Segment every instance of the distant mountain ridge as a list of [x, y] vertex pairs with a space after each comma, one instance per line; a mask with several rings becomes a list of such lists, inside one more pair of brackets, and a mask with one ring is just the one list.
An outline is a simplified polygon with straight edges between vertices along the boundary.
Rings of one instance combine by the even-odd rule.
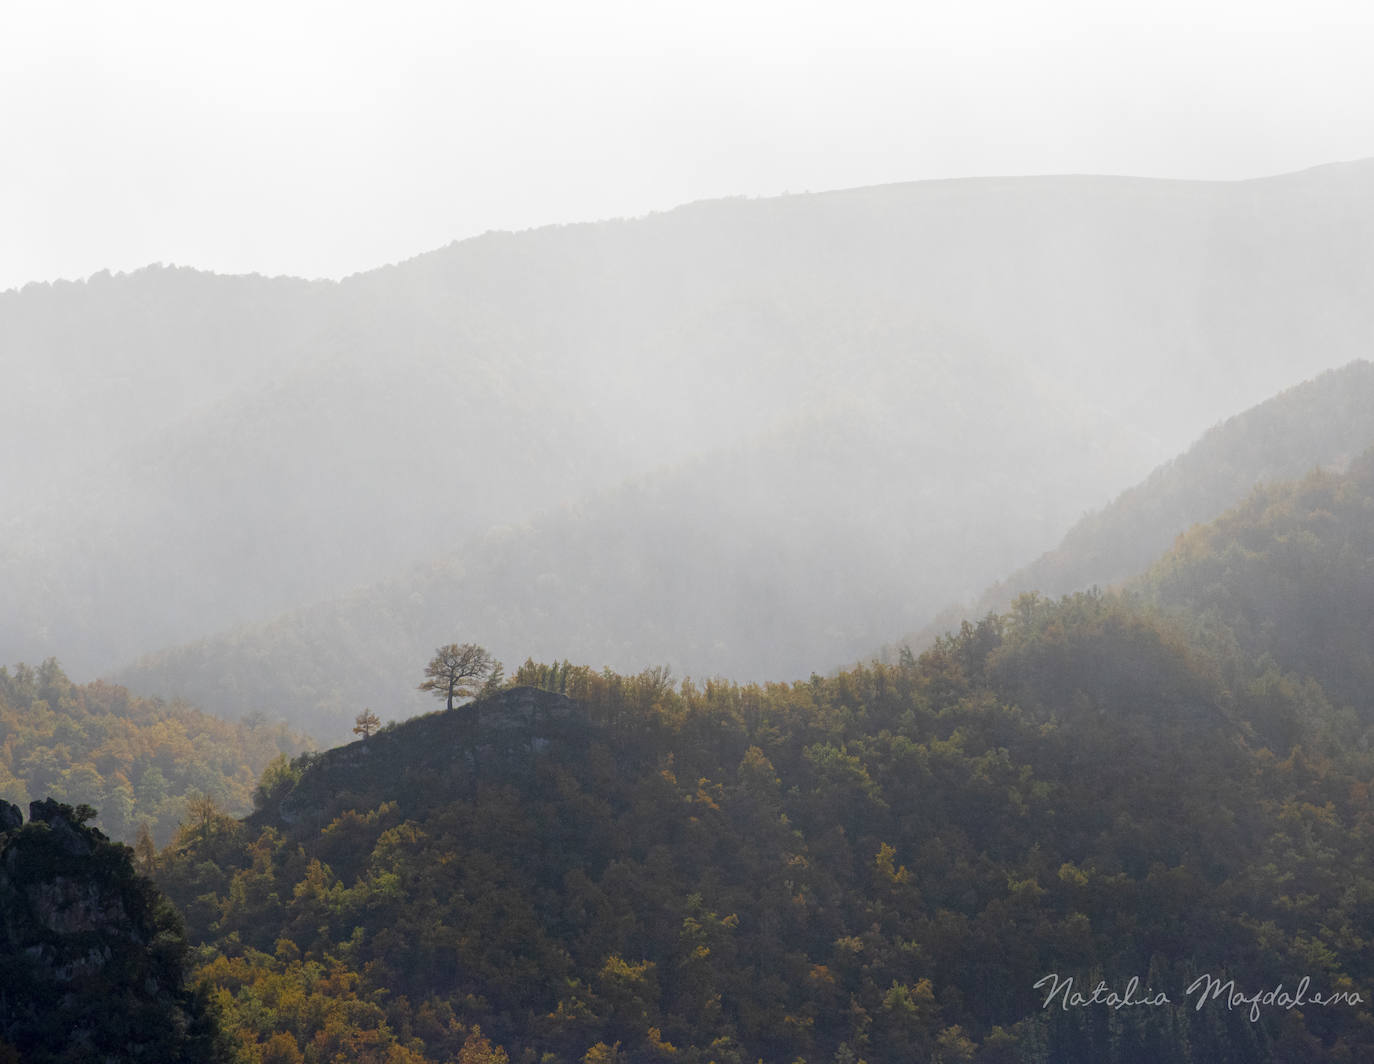
[[1296, 479], [1317, 468], [1340, 471], [1374, 442], [1374, 363], [1358, 361], [1282, 391], [1279, 395], [1214, 427], [1184, 453], [1155, 469], [1144, 481], [1122, 493], [1106, 507], [1079, 520], [1056, 548], [988, 588], [971, 605], [948, 608], [907, 642], [919, 649], [963, 619], [1006, 610], [1018, 595], [1032, 591], [1055, 597], [1095, 586], [1116, 586], [1144, 572], [1172, 543], [1194, 525], [1213, 520], [1240, 503], [1260, 483]]
[[[919, 606], [962, 586], [968, 572], [991, 575], [1013, 563], [1028, 532], [1048, 539], [1058, 522], [1035, 491], [1034, 465], [1110, 464], [1100, 452], [1084, 458], [1092, 433], [1071, 426], [1043, 439], [1038, 450], [1001, 463], [992, 435], [964, 445], [962, 459], [949, 450], [965, 410], [980, 400], [1004, 427], [1026, 417], [1027, 407], [1008, 400], [997, 404], [952, 381], [937, 392], [956, 412], [939, 404], [914, 416], [899, 387], [888, 402], [857, 398], [760, 437], [474, 538], [453, 551], [345, 595], [146, 656], [115, 675], [140, 690], [169, 692], [232, 717], [289, 703], [298, 723], [339, 738], [361, 704], [404, 716], [426, 707], [413, 675], [435, 644], [456, 633], [478, 633], [503, 658], [538, 657], [596, 661], [624, 671], [665, 663], [684, 673], [759, 679], [802, 673], [842, 652], [858, 653], [920, 618]], [[919, 523], [906, 520], [914, 501], [899, 489], [914, 453], [931, 458], [920, 501], [932, 504]], [[970, 522], [966, 513], [1009, 507], [1022, 514], [1018, 525]], [[910, 560], [940, 553], [946, 564], [903, 572]], [[963, 475], [975, 455], [977, 478]]]
[[[0, 549], [0, 660], [61, 658], [77, 676], [364, 587], [418, 562], [465, 553], [496, 525], [518, 526], [723, 455], [713, 506], [698, 514], [664, 498], [682, 542], [726, 538], [730, 557], [790, 556], [810, 568], [741, 584], [727, 568], [717, 579], [778, 603], [753, 650], [790, 646], [782, 671], [812, 668], [847, 644], [826, 634], [825, 610], [890, 615], [848, 591], [905, 554], [909, 624], [1049, 546], [1075, 516], [1180, 449], [1208, 425], [1300, 378], [1368, 353], [1373, 336], [1374, 162], [1252, 182], [1202, 183], [1106, 178], [1005, 179], [922, 183], [766, 200], [701, 203], [644, 219], [489, 235], [332, 285], [156, 270], [0, 296], [3, 363], [22, 367], [22, 416], [0, 420], [4, 453], [38, 456], [8, 480], [23, 495], [7, 509]], [[776, 464], [769, 453], [806, 422], [842, 426], [836, 457], [818, 454], [763, 506], [747, 498], [757, 483], [735, 469]], [[416, 638], [431, 646], [459, 635], [496, 646], [504, 633], [466, 630], [458, 607]], [[961, 571], [942, 560], [965, 541], [995, 531], [998, 552]], [[1035, 502], [1012, 519], [997, 486], [1011, 479]], [[650, 648], [613, 636], [621, 668], [644, 664]], [[792, 620], [817, 581], [841, 592]], [[730, 659], [708, 653], [673, 665], [700, 674]], [[852, 488], [881, 496], [880, 521], [869, 521]], [[599, 608], [622, 628], [633, 624], [607, 593]], [[279, 688], [266, 712], [288, 712], [293, 693]], [[726, 631], [701, 636], [704, 648], [735, 641]], [[503, 656], [528, 654], [514, 628]], [[673, 603], [663, 601], [656, 622], [671, 626]]]
[[1368, 735], [1374, 726], [1374, 450], [1372, 446], [1341, 471], [1316, 470], [1299, 479], [1260, 485], [1226, 514], [1181, 536], [1172, 549], [1130, 584], [1131, 590], [1189, 623], [1195, 643], [1239, 647], [1243, 653], [1295, 677], [1312, 677], [1336, 704], [1350, 708]]
[[185, 815], [189, 800], [206, 796], [235, 814], [250, 810], [258, 778], [275, 757], [296, 754], [309, 746], [301, 736], [257, 717], [231, 724], [182, 703], [138, 698], [122, 687], [99, 681], [83, 685], [72, 684], [54, 659], [37, 666], [0, 667], [0, 798], [20, 803], [37, 795], [96, 807], [101, 817], [94, 824], [117, 840], [133, 844], [143, 829], [159, 846], [169, 841]]

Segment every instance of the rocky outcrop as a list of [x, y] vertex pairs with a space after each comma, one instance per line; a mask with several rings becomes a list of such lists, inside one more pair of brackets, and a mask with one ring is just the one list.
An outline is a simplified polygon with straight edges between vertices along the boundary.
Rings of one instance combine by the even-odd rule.
[[12, 1047], [27, 1064], [61, 1060], [124, 1061], [216, 1061], [215, 1033], [196, 997], [184, 986], [182, 966], [185, 944], [177, 915], [148, 880], [134, 873], [130, 851], [85, 823], [96, 814], [88, 806], [70, 807], [49, 799], [31, 803], [29, 823], [23, 824], [17, 806], [0, 803], [0, 1046]]
[[30, 822], [35, 824], [42, 823], [48, 825], [52, 843], [68, 856], [83, 857], [93, 852], [93, 845], [97, 842], [109, 842], [108, 837], [96, 829], [85, 826], [85, 820], [95, 817], [95, 811], [86, 806], [80, 806], [74, 809], [49, 798], [30, 803]]
[[578, 704], [564, 695], [527, 686], [519, 686], [502, 690], [471, 707], [479, 711], [481, 728], [513, 729], [538, 728], [546, 724], [571, 718], [580, 712]]
[[23, 825], [22, 813], [19, 807], [0, 799], [0, 834], [16, 831]]
[[407, 789], [423, 778], [425, 787], [468, 787], [479, 773], [485, 780], [527, 771], [536, 758], [553, 748], [576, 748], [585, 745], [594, 729], [582, 705], [562, 694], [528, 686], [505, 688], [474, 702], [413, 718], [345, 746], [296, 759], [299, 779], [271, 805], [248, 819], [250, 824], [295, 827], [321, 827], [345, 808], [368, 808], [395, 799], [405, 808]]

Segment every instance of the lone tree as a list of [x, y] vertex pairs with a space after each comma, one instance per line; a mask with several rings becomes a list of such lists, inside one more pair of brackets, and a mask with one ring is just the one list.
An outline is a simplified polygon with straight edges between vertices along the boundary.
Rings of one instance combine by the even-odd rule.
[[380, 719], [370, 709], [366, 709], [356, 717], [353, 732], [362, 736], [364, 740], [368, 739], [372, 733], [380, 727]]
[[474, 644], [448, 644], [439, 648], [425, 670], [426, 679], [418, 686], [418, 690], [431, 692], [437, 697], [446, 699], [446, 708], [452, 711], [455, 698], [473, 697], [483, 690], [483, 680], [500, 674], [501, 666], [485, 649]]

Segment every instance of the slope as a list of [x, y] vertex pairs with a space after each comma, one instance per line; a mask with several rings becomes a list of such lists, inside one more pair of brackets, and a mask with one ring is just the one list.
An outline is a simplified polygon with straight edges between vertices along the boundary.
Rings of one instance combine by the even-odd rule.
[[[1047, 540], [1071, 518], [1072, 487], [1044, 471], [1076, 469], [1091, 484], [1110, 478], [1119, 456], [1091, 444], [1096, 432], [1075, 424], [1068, 410], [1049, 433], [1040, 421], [1065, 405], [1052, 394], [1027, 404], [1036, 386], [1013, 366], [977, 365], [962, 351], [920, 369], [889, 369], [877, 396], [835, 392], [823, 409], [738, 447], [718, 451], [470, 541], [459, 550], [342, 597], [147, 656], [116, 676], [135, 689], [168, 691], [231, 717], [259, 710], [288, 718], [322, 738], [343, 738], [362, 705], [404, 718], [425, 706], [413, 685], [436, 644], [475, 639], [506, 660], [572, 658], [627, 671], [662, 662], [688, 674], [760, 679], [801, 676], [839, 650], [855, 654], [916, 619], [920, 604], [948, 597], [1010, 565], [1028, 539]], [[1038, 445], [1005, 451], [1003, 433], [1038, 438]], [[970, 519], [1000, 510], [1017, 512], [1017, 522]]]
[[[492, 699], [396, 725], [363, 742], [295, 762], [250, 821], [219, 820], [187, 832], [162, 861], [161, 884], [186, 909], [193, 939], [211, 945], [202, 973], [246, 1047], [282, 1038], [326, 1056], [349, 1045], [419, 1061], [450, 1059], [486, 1039], [521, 1060], [939, 1060], [1067, 1061], [1356, 1059], [1370, 1048], [1363, 1010], [1374, 976], [1359, 928], [1371, 898], [1369, 752], [1314, 685], [1227, 685], [1223, 663], [1189, 645], [1180, 629], [1123, 598], [1086, 594], [1058, 602], [1023, 600], [1017, 611], [942, 641], [925, 656], [789, 685], [667, 684], [658, 672], [629, 676], [529, 663]], [[1169, 1000], [1145, 1009], [1047, 1008], [1046, 973], [1123, 993], [1131, 976]], [[1187, 988], [1203, 972], [1255, 992], [1310, 976], [1307, 1009], [1228, 1007]], [[1277, 710], [1320, 722], [1302, 751], [1262, 749], [1254, 734]], [[1317, 1008], [1311, 994], [1356, 993]]]
[[134, 697], [128, 690], [108, 683], [72, 684], [54, 659], [35, 667], [0, 668], [0, 797], [19, 803], [41, 797], [97, 807], [101, 815], [97, 823], [117, 840], [132, 844], [143, 826], [159, 846], [170, 840], [193, 798], [208, 798], [229, 812], [248, 812], [259, 776], [276, 757], [297, 754], [309, 745], [302, 737], [258, 717], [232, 725], [183, 703]]
[[1345, 473], [1316, 471], [1300, 480], [1262, 486], [1218, 520], [1182, 535], [1173, 549], [1131, 585], [1147, 600], [1192, 619], [1195, 640], [1230, 643], [1286, 672], [1317, 679], [1332, 699], [1352, 708], [1363, 726], [1374, 726], [1374, 447], [1356, 458]]
[[[21, 478], [31, 496], [7, 518], [0, 581], [9, 605], [0, 641], [10, 661], [60, 653], [78, 673], [107, 668], [136, 655], [376, 579], [384, 569], [451, 550], [489, 528], [751, 439], [825, 406], [837, 383], [861, 398], [926, 410], [946, 399], [922, 380], [948, 354], [981, 376], [987, 366], [1022, 366], [1028, 415], [1003, 449], [1035, 451], [1062, 430], [1091, 432], [1120, 463], [1097, 480], [1089, 449], [1041, 489], [1073, 514], [1139, 475], [1226, 413], [1304, 375], [1367, 352], [1374, 312], [1364, 295], [1374, 274], [1374, 164], [1356, 163], [1255, 182], [1212, 184], [1087, 177], [934, 182], [767, 200], [701, 203], [644, 219], [486, 236], [332, 286], [146, 273], [10, 294], [0, 305], [6, 362], [23, 364], [37, 466]], [[131, 411], [88, 436], [59, 351], [69, 348], [102, 370], [89, 394]], [[915, 465], [907, 479], [903, 525], [956, 505]], [[830, 493], [903, 439], [874, 432], [869, 447], [814, 488]], [[204, 304], [148, 362], [143, 338], [188, 304], [188, 284]], [[145, 386], [170, 362], [189, 377], [161, 409]], [[998, 511], [964, 512], [965, 528], [996, 523]], [[1022, 558], [1052, 544], [1028, 534], [1018, 545]], [[1053, 393], [1059, 402], [1042, 410], [1033, 397]], [[953, 451], [968, 442], [968, 426], [949, 441]], [[897, 370], [905, 390], [887, 396]]]
[[102, 833], [86, 825], [90, 807], [73, 808], [50, 800], [31, 802], [28, 825], [17, 807], [0, 800], [0, 1023], [0, 1058], [42, 1064], [76, 1060], [155, 1060], [175, 1064], [213, 1064], [229, 1060], [207, 1001], [186, 986], [187, 948], [179, 917], [148, 879], [136, 874], [128, 848], [111, 843]]
[[[1243, 500], [1258, 483], [1291, 480], [1316, 469], [1340, 470], [1374, 442], [1374, 363], [1358, 361], [1291, 388], [1209, 430], [1184, 453], [1154, 470], [1144, 481], [1122, 493], [1107, 506], [1078, 520], [1057, 547], [985, 590], [971, 605], [946, 608], [930, 623], [898, 644], [927, 647], [939, 633], [957, 626], [961, 620], [1007, 609], [1019, 594], [1035, 591], [1052, 597], [1096, 586], [1116, 586], [1144, 571], [1188, 528], [1212, 520]], [[883, 652], [889, 659], [898, 651], [891, 646]]]

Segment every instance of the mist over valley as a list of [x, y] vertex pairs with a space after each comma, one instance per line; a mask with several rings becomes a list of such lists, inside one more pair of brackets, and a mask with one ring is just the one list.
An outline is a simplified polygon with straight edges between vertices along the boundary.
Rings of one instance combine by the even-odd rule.
[[0, 296], [0, 334], [17, 370], [3, 419], [6, 450], [34, 457], [5, 467], [11, 506], [0, 566], [9, 605], [1, 633], [9, 661], [59, 657], [74, 676], [112, 674], [150, 694], [181, 694], [216, 712], [261, 712], [324, 728], [379, 700], [405, 714], [421, 707], [401, 666], [456, 636], [476, 636], [504, 660], [572, 658], [623, 670], [668, 663], [678, 675], [788, 680], [865, 655], [1053, 546], [1072, 523], [1183, 450], [1213, 424], [1368, 349], [1372, 165], [1358, 162], [1257, 181], [1208, 183], [1083, 177], [939, 181], [772, 199], [710, 201], [639, 219], [491, 234], [337, 283], [207, 275], [168, 267], [27, 288]]
[[1349, 0], [1271, 6], [1209, 0], [1132, 3], [578, 3], [137, 3], [7, 5], [0, 38], [0, 991], [0, 1064], [1368, 1064], [1374, 1049], [1374, 156], [1374, 8]]

